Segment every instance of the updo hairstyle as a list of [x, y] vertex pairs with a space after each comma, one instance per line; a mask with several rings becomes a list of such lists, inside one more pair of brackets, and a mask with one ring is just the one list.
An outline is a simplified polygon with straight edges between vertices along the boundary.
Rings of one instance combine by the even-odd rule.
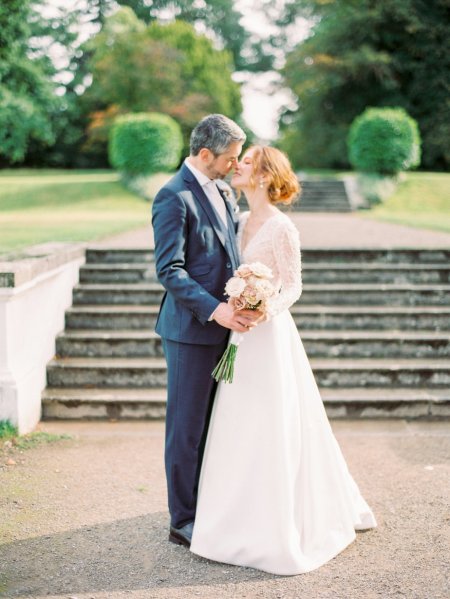
[[300, 194], [300, 186], [297, 178], [292, 169], [289, 159], [285, 153], [273, 147], [256, 145], [251, 147], [253, 151], [252, 161], [253, 159], [251, 182], [252, 186], [257, 187], [258, 176], [264, 176], [268, 185], [268, 193], [270, 201], [274, 205], [280, 203], [288, 205], [294, 201]]

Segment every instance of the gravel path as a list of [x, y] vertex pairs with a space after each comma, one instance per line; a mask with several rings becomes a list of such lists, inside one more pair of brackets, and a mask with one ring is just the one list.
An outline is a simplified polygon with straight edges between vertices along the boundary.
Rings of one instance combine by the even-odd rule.
[[340, 421], [332, 425], [353, 474], [379, 522], [378, 529], [358, 534], [355, 542], [336, 558], [318, 570], [304, 575], [289, 577], [274, 576], [250, 569], [209, 562], [167, 542], [168, 520], [162, 458], [164, 426], [163, 422], [41, 423], [40, 430], [73, 435], [71, 439], [45, 445], [21, 453], [16, 449], [0, 449], [0, 597], [128, 598], [183, 599], [191, 598], [212, 599], [268, 598], [273, 599], [363, 599], [401, 597], [409, 599], [436, 599], [450, 596], [448, 581], [450, 546], [449, 530], [450, 434], [448, 423], [431, 422], [377, 421], [352, 422]]
[[[421, 248], [450, 247], [450, 234], [429, 230], [415, 228], [373, 220], [355, 213], [344, 214], [338, 213], [303, 213], [294, 212], [290, 215], [299, 230], [303, 248], [363, 247], [374, 248], [416, 247]], [[95, 246], [114, 247], [143, 248], [154, 247], [153, 232], [150, 226], [106, 238]]]

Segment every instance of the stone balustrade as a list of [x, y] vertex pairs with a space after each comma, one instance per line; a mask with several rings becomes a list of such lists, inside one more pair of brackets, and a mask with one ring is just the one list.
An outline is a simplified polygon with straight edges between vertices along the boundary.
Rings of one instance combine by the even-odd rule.
[[64, 329], [64, 313], [72, 303], [72, 290], [78, 281], [80, 267], [85, 261], [85, 244], [47, 243], [30, 247], [20, 252], [0, 256], [0, 420], [8, 420], [18, 428], [20, 433], [26, 433], [34, 428], [41, 416], [41, 394], [46, 385], [46, 365], [55, 353], [55, 338], [58, 332]]

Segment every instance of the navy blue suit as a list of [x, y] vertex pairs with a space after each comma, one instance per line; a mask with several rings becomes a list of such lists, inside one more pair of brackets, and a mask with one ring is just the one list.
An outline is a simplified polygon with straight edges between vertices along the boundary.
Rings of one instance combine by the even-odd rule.
[[166, 291], [162, 301], [155, 331], [162, 337], [168, 368], [168, 386], [165, 459], [171, 526], [179, 527], [194, 520], [195, 514], [198, 481], [207, 429], [216, 385], [211, 375], [227, 344], [229, 330], [208, 319], [221, 301], [225, 301], [224, 290], [225, 284], [239, 264], [239, 257], [235, 242], [237, 222], [231, 203], [219, 187], [226, 206], [228, 229], [224, 225], [192, 172], [183, 164], [177, 174], [158, 192], [153, 204], [153, 225], [155, 241], [155, 256], [157, 276]]

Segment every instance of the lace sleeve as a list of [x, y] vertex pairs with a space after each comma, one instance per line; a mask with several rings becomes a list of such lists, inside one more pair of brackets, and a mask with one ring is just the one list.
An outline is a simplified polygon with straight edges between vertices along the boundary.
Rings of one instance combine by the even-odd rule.
[[268, 314], [272, 317], [291, 307], [294, 302], [300, 297], [302, 290], [300, 244], [299, 233], [291, 221], [282, 219], [282, 221], [278, 221], [272, 235], [272, 247], [276, 262], [278, 272], [281, 282], [281, 287], [278, 295], [271, 299], [268, 306]]

